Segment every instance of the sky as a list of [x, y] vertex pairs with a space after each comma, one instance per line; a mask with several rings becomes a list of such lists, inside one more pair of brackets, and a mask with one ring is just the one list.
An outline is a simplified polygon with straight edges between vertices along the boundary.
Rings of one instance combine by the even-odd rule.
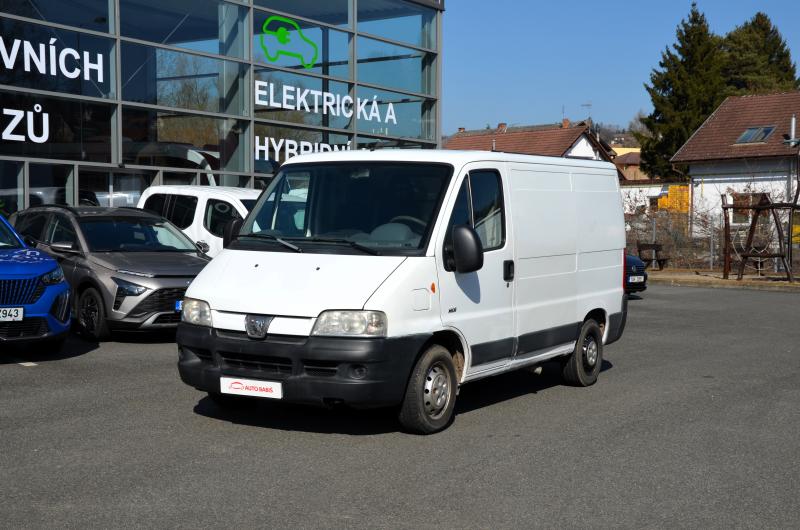
[[[566, 2], [534, 0], [446, 0], [443, 22], [443, 81], [442, 116], [443, 135], [453, 134], [460, 127], [478, 129], [504, 122], [510, 126], [561, 122], [563, 109], [567, 119], [576, 120], [591, 116], [595, 121], [626, 126], [639, 110], [649, 112], [652, 108], [644, 86], [653, 68], [657, 67], [663, 50], [674, 43], [676, 27], [689, 13], [691, 0], [623, 0], [608, 3], [584, 0]], [[767, 13], [787, 41], [795, 64], [800, 60], [800, 7], [795, 0], [698, 0], [698, 7], [706, 16], [713, 32], [724, 34], [749, 19], [759, 10]]]

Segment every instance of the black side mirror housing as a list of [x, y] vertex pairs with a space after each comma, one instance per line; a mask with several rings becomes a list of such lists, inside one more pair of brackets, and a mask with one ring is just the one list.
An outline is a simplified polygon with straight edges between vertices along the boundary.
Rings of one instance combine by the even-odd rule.
[[453, 259], [455, 271], [459, 273], [467, 273], [474, 272], [482, 268], [484, 258], [482, 244], [478, 235], [473, 228], [467, 225], [453, 226], [452, 243]]
[[242, 219], [235, 218], [228, 221], [224, 227], [223, 232], [223, 248], [228, 248], [231, 242], [237, 238], [243, 223]]
[[210, 251], [210, 246], [207, 242], [203, 241], [197, 241], [195, 244], [196, 247], [201, 254], [206, 254]]

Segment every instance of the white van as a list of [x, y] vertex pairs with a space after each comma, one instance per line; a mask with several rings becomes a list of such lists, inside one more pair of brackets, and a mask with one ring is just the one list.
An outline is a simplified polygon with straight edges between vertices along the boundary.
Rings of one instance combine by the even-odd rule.
[[216, 256], [223, 248], [222, 234], [225, 225], [233, 219], [243, 219], [254, 206], [261, 190], [232, 187], [182, 185], [149, 186], [143, 193], [136, 207], [152, 211], [166, 218], [178, 227], [210, 257]]
[[627, 312], [623, 286], [625, 236], [622, 205], [615, 166], [602, 162], [472, 151], [380, 150], [301, 155], [286, 162], [243, 223], [229, 224], [225, 250], [201, 272], [186, 293], [178, 336], [180, 378], [221, 404], [234, 404], [245, 396], [298, 402], [363, 407], [400, 406], [399, 420], [407, 430], [427, 434], [445, 428], [451, 419], [459, 386], [485, 377], [554, 360], [562, 363], [564, 380], [579, 387], [594, 384], [602, 367], [603, 347], [622, 336]]

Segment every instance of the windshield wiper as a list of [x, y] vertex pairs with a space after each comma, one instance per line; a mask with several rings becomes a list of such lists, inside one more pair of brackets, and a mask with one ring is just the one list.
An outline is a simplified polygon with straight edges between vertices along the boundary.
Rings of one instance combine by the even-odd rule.
[[292, 250], [295, 252], [302, 253], [303, 251], [301, 248], [278, 237], [273, 235], [268, 234], [254, 233], [242, 235], [238, 237], [249, 237], [257, 239], [264, 239], [277, 242], [283, 246]]
[[[368, 254], [377, 256], [381, 255], [378, 250], [351, 240], [339, 238], [310, 237], [312, 238], [302, 238], [303, 241], [340, 244], [346, 244], [353, 248]], [[299, 237], [298, 240], [302, 240]]]

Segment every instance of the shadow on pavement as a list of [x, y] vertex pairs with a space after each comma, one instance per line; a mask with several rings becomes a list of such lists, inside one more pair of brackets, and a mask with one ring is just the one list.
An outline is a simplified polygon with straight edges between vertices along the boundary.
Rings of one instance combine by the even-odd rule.
[[635, 294], [629, 294], [628, 296], [628, 300], [631, 301], [636, 301], [644, 299], [639, 295]]
[[400, 431], [400, 427], [396, 420], [395, 409], [356, 410], [347, 408], [326, 408], [265, 401], [243, 400], [242, 405], [236, 409], [221, 408], [207, 396], [199, 400], [193, 411], [202, 416], [242, 425], [282, 430], [331, 434], [364, 435], [374, 435]]
[[39, 343], [34, 342], [26, 344], [3, 345], [8, 348], [8, 355], [4, 355], [0, 356], [0, 365], [5, 364], [13, 364], [21, 362], [31, 362], [40, 363], [63, 360], [78, 357], [86, 354], [97, 349], [100, 346], [96, 343], [87, 342], [71, 332], [60, 351], [54, 351], [51, 345], [45, 342]]
[[[242, 425], [290, 431], [360, 435], [373, 435], [402, 431], [396, 419], [396, 409], [389, 408], [369, 410], [357, 410], [346, 408], [327, 408], [268, 401], [243, 399], [239, 408], [222, 408], [207, 396], [200, 400], [194, 408], [196, 414], [206, 417]], [[468, 384], [462, 388], [456, 403], [455, 414], [465, 413], [531, 394], [563, 384], [560, 372], [560, 366], [556, 363], [545, 363], [541, 375], [535, 375], [527, 370], [520, 370]], [[603, 359], [601, 373], [613, 368], [613, 363]]]

